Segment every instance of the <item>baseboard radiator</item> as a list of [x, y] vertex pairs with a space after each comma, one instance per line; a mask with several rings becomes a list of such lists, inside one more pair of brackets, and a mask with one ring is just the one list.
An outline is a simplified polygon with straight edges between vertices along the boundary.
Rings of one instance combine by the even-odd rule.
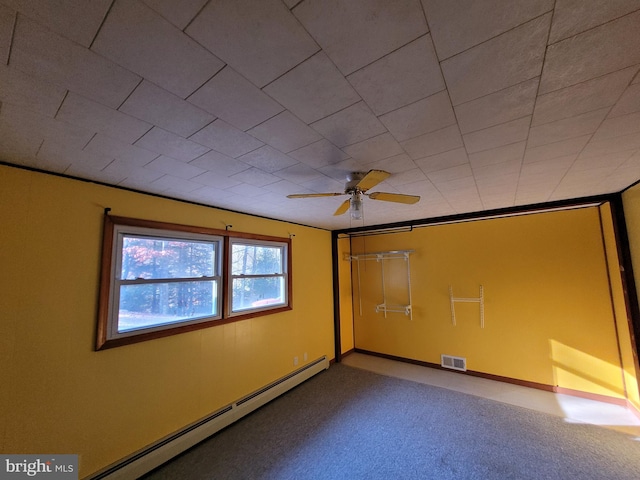
[[128, 480], [135, 479], [159, 466], [224, 428], [322, 371], [329, 368], [329, 360], [324, 356], [254, 392], [200, 420], [119, 461], [99, 472], [86, 478], [88, 480]]

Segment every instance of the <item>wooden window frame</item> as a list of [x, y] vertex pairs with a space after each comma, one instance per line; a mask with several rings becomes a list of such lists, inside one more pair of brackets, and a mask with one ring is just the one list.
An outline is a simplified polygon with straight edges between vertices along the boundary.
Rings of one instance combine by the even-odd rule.
[[[104, 218], [99, 300], [95, 350], [102, 350], [164, 337], [247, 319], [292, 310], [292, 258], [290, 238], [285, 238], [229, 231], [225, 230], [116, 216], [105, 214]], [[219, 299], [220, 305], [220, 316], [192, 323], [179, 323], [163, 326], [159, 329], [141, 329], [123, 336], [114, 337], [110, 334], [114, 318], [117, 323], [117, 314], [114, 309], [112, 290], [116, 284], [114, 276], [116, 262], [120, 253], [115, 251], [118, 230], [127, 231], [126, 227], [151, 229], [163, 233], [174, 232], [209, 236], [213, 238], [222, 238], [222, 255], [219, 274], [222, 284], [222, 294]], [[230, 273], [230, 239], [247, 240], [253, 243], [270, 243], [285, 244], [286, 302], [272, 307], [264, 306], [259, 308], [233, 313], [231, 311], [231, 285], [232, 277]]]

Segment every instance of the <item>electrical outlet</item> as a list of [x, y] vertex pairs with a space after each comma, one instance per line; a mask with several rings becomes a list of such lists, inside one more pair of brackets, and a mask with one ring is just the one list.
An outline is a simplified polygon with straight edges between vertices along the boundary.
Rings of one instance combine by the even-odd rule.
[[303, 361], [305, 361], [305, 363], [308, 359], [308, 355], [306, 351], [303, 356]]
[[296, 355], [293, 360], [294, 367], [295, 366], [297, 366], [299, 362], [299, 359]]

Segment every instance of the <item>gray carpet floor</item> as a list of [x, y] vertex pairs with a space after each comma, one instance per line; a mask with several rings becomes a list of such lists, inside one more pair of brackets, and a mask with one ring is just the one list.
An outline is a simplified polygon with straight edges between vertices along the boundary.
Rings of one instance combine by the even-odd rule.
[[640, 440], [622, 433], [596, 426], [563, 422], [562, 418], [469, 395], [336, 364], [311, 379], [145, 476], [147, 480], [174, 479], [308, 479], [312, 480], [357, 479], [519, 479], [624, 479], [640, 479]]

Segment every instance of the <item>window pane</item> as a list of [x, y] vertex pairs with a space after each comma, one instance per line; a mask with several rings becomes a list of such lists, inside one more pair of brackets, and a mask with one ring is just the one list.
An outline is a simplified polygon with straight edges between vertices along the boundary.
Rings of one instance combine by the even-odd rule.
[[244, 244], [232, 244], [232, 275], [251, 275], [274, 274], [279, 274], [283, 273], [283, 249], [280, 247], [272, 247], [260, 245]]
[[215, 256], [215, 244], [203, 242], [147, 238], [149, 237], [123, 236], [122, 265], [120, 279], [126, 279], [130, 280], [139, 278], [150, 279], [175, 278], [187, 278], [207, 276], [214, 276]]
[[118, 332], [125, 332], [131, 330], [213, 316], [218, 312], [217, 281], [198, 281], [194, 282], [162, 283], [126, 285], [120, 287], [120, 300], [118, 320]]
[[268, 277], [266, 278], [237, 278], [233, 279], [232, 288], [232, 311], [236, 312], [240, 310], [260, 308], [285, 304], [285, 283], [283, 277]]

